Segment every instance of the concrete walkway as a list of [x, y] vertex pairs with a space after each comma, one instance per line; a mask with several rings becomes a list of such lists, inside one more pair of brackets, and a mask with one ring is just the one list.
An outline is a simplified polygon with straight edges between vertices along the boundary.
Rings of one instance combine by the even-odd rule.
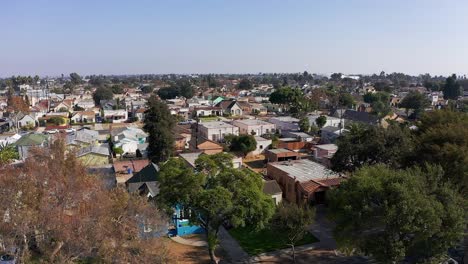
[[182, 237], [178, 236], [172, 236], [174, 237], [170, 237], [170, 239], [180, 244], [197, 247], [205, 247], [207, 246], [207, 242], [202, 240], [196, 240], [186, 239]]
[[314, 243], [315, 248], [319, 249], [332, 250], [336, 250], [337, 246], [336, 242], [333, 236], [333, 231], [335, 227], [335, 224], [326, 218], [326, 207], [322, 205], [318, 205], [316, 208], [316, 217], [315, 222], [311, 225], [309, 230], [313, 235], [319, 239], [320, 242]]
[[248, 260], [249, 256], [241, 247], [238, 243], [228, 232], [224, 227], [220, 227], [218, 235], [219, 243], [219, 244], [224, 250], [228, 256], [232, 263], [243, 263], [247, 258]]

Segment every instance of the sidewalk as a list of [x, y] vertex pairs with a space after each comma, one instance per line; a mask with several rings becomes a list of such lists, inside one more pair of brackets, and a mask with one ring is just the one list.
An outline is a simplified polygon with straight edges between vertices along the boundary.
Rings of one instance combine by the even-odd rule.
[[249, 256], [241, 247], [238, 243], [228, 232], [224, 227], [220, 227], [218, 235], [219, 243], [229, 257], [232, 263], [243, 263], [244, 261], [245, 260], [249, 258]]
[[175, 242], [185, 245], [197, 247], [205, 247], [207, 246], [207, 242], [202, 240], [194, 240], [186, 239], [182, 237], [178, 236], [174, 236], [169, 238]]

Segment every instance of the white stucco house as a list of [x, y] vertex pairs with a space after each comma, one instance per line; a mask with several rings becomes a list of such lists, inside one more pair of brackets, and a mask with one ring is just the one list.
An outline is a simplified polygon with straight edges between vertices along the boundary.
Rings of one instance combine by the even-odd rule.
[[111, 123], [124, 123], [128, 118], [128, 112], [124, 109], [119, 109], [115, 110], [103, 110], [104, 114], [104, 118], [113, 122]]
[[233, 125], [239, 128], [239, 133], [242, 134], [252, 134], [261, 136], [262, 135], [266, 134], [275, 133], [276, 129], [276, 125], [271, 123], [256, 119], [246, 119], [242, 120], [237, 120], [233, 121]]
[[235, 135], [239, 135], [239, 128], [230, 124], [224, 122], [218, 121], [213, 121], [209, 122], [198, 123], [198, 128], [200, 135], [206, 139], [214, 141], [221, 141], [223, 140], [225, 135], [231, 134]]
[[126, 153], [131, 154], [135, 154], [137, 150], [141, 148], [142, 145], [145, 145], [148, 135], [141, 129], [132, 127], [123, 127], [125, 128], [120, 128], [112, 130], [111, 133], [112, 140], [114, 143], [114, 147], [119, 147]]

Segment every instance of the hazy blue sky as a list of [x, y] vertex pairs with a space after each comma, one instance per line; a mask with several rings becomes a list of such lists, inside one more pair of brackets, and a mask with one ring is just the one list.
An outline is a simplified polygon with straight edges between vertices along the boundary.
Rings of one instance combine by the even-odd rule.
[[318, 73], [342, 72], [346, 73], [401, 72], [415, 74], [428, 72], [433, 74], [468, 73], [468, 1], [426, 0], [344, 0], [340, 1], [328, 0], [319, 1], [307, 0], [234, 0], [152, 1], [84, 0], [6, 0], [0, 2], [0, 76], [23, 74], [56, 75], [75, 71], [81, 74], [194, 73], [296, 72], [305, 70]]

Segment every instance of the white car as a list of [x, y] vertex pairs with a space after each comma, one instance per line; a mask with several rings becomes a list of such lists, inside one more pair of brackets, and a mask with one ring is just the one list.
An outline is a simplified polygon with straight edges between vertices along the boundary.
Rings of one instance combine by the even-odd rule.
[[65, 132], [68, 133], [72, 133], [76, 132], [76, 129], [72, 128], [65, 129]]
[[50, 129], [52, 130], [48, 130], [47, 133], [51, 134], [55, 134], [59, 132], [59, 130], [57, 129]]

